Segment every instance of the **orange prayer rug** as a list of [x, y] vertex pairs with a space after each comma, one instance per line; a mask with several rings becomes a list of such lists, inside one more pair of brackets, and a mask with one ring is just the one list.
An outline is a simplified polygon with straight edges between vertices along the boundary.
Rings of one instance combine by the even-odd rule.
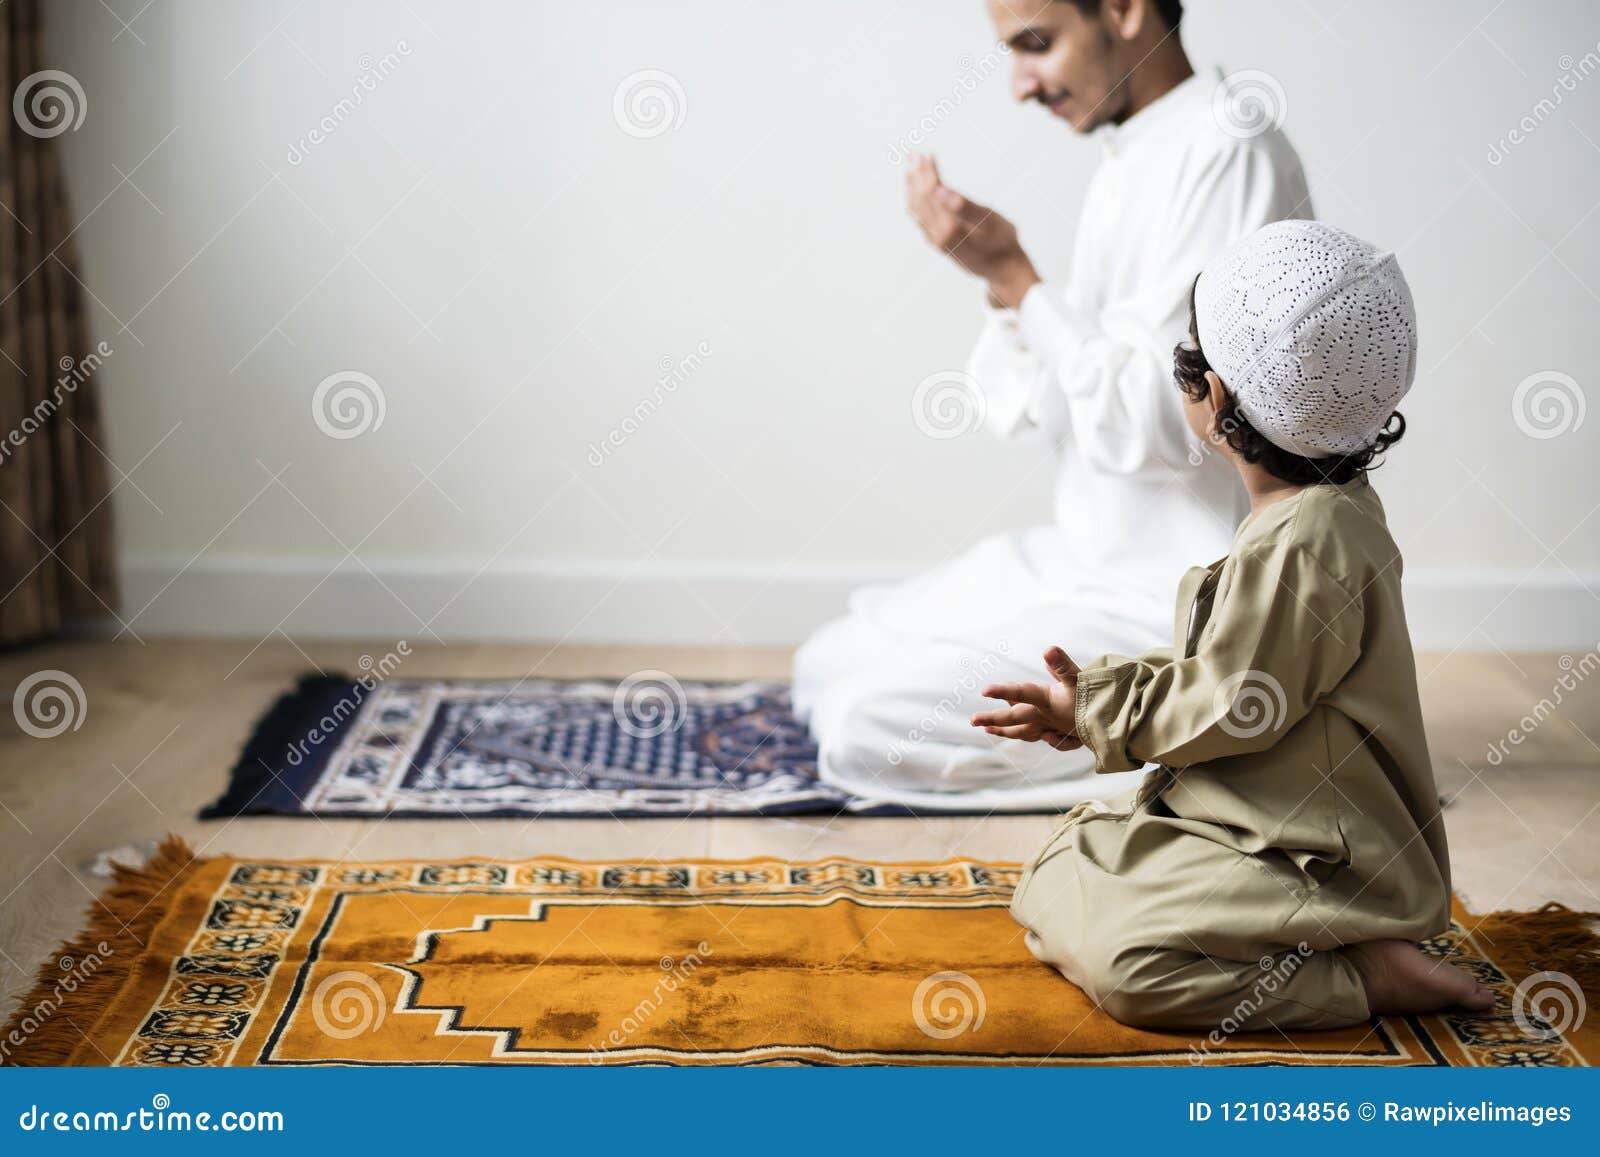
[[1599, 953], [1582, 915], [1554, 906], [1536, 913], [1471, 916], [1458, 908], [1455, 925], [1423, 948], [1471, 970], [1501, 996], [1493, 1014], [1382, 1018], [1350, 1029], [1288, 1035], [1141, 1031], [1118, 1024], [1028, 952], [1006, 909], [1018, 867], [956, 859], [933, 863], [730, 861], [583, 862], [564, 859], [372, 862], [199, 859], [171, 840], [144, 869], [126, 870], [91, 913], [91, 927], [49, 963], [0, 1042], [6, 1063], [94, 1065], [873, 1064], [1066, 1065], [1239, 1064], [1454, 1066], [1589, 1065], [1600, 1053], [1595, 1026], [1583, 1023]]

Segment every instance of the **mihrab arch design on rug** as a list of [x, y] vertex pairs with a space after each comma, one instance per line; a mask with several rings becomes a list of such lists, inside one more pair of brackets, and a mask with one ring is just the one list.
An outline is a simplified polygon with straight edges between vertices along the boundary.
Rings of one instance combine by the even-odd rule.
[[105, 1057], [79, 1046], [70, 1062], [139, 1065], [858, 1064], [1162, 1064], [1585, 1065], [1593, 1052], [1591, 1037], [1511, 1014], [1510, 993], [1531, 964], [1499, 960], [1468, 914], [1425, 949], [1475, 970], [1502, 998], [1492, 1015], [1389, 1018], [1326, 1033], [1238, 1035], [1207, 1043], [1196, 1034], [1145, 1032], [1117, 1024], [1027, 951], [1007, 909], [1018, 867], [959, 859], [930, 863], [733, 861], [587, 862], [548, 858], [528, 861], [281, 863], [219, 859], [192, 862], [164, 885], [164, 913], [90, 1034]]

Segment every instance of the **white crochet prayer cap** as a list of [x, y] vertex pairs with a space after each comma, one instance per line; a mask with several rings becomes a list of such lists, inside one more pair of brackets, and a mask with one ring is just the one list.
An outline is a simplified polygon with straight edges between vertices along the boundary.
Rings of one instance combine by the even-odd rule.
[[1370, 447], [1414, 381], [1417, 349], [1416, 317], [1412, 297], [1394, 254], [1382, 251], [1336, 227], [1307, 219], [1271, 223], [1228, 249], [1205, 267], [1196, 286], [1196, 321], [1201, 350], [1251, 425], [1279, 448], [1311, 459], [1345, 455]]

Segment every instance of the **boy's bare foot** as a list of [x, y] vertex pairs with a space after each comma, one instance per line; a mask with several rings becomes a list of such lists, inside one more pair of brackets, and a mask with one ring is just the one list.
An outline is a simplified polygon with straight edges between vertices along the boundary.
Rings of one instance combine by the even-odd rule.
[[1469, 974], [1445, 962], [1425, 955], [1413, 944], [1399, 939], [1386, 939], [1346, 946], [1343, 951], [1357, 971], [1364, 985], [1371, 1013], [1383, 1015], [1399, 1015], [1429, 1012], [1458, 1006], [1473, 1011], [1487, 1011], [1494, 1006], [1494, 994]]

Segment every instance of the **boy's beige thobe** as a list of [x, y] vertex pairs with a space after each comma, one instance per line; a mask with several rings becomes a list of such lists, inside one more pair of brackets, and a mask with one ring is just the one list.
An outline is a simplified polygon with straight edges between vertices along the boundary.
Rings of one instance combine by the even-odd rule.
[[1375, 492], [1363, 477], [1343, 486], [1317, 485], [1268, 507], [1242, 525], [1226, 560], [1188, 572], [1180, 590], [1176, 644], [1133, 659], [1105, 656], [1084, 669], [1077, 685], [1077, 730], [1104, 773], [1157, 764], [1127, 807], [1079, 805], [1056, 832], [1020, 881], [1011, 909], [1036, 956], [1057, 968], [1117, 1019], [1142, 1026], [1240, 1029], [1333, 1027], [1362, 1021], [1370, 1015], [1362, 984], [1339, 946], [1381, 938], [1419, 939], [1439, 933], [1449, 921], [1448, 853], [1420, 713], [1414, 661], [1402, 605], [1400, 559]]

